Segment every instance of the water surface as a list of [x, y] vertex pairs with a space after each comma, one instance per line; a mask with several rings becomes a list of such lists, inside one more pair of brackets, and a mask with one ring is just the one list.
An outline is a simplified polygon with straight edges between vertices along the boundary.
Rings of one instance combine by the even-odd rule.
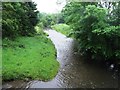
[[6, 86], [7, 85], [13, 87], [18, 87], [23, 88], [21, 87], [30, 88], [118, 88], [118, 75], [114, 72], [108, 68], [101, 64], [96, 64], [88, 62], [85, 61], [79, 53], [77, 53], [77, 45], [78, 45], [76, 41], [71, 38], [69, 38], [62, 34], [55, 31], [56, 30], [52, 30], [48, 29], [50, 30], [45, 30], [45, 31], [49, 36], [49, 37], [52, 41], [54, 43], [55, 47], [57, 50], [57, 59], [60, 64], [60, 68], [58, 73], [54, 79], [50, 81], [45, 82], [36, 80], [28, 82], [28, 83], [22, 81], [18, 81], [10, 82], [4, 85], [5, 88]]

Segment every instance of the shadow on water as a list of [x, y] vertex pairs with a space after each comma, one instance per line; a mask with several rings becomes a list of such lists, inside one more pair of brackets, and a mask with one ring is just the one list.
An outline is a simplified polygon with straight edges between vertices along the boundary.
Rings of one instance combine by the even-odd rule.
[[107, 66], [103, 63], [93, 63], [93, 61], [88, 60], [84, 60], [82, 56], [77, 52], [77, 42], [74, 40], [70, 38], [68, 38], [62, 34], [57, 32], [53, 30], [47, 30], [44, 32], [48, 33], [50, 39], [51, 39], [55, 46], [57, 50], [57, 59], [61, 65], [58, 73], [54, 79], [50, 81], [46, 82], [35, 80], [36, 81], [31, 81], [27, 83], [22, 81], [19, 81], [9, 82], [2, 86], [7, 87], [7, 85], [13, 87], [26, 88], [29, 90], [29, 88], [118, 88], [118, 75], [115, 73], [119, 70], [115, 69], [114, 71], [111, 65], [108, 69]]

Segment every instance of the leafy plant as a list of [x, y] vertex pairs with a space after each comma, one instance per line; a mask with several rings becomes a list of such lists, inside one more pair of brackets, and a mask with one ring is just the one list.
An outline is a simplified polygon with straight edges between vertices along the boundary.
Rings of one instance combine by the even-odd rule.
[[[115, 19], [120, 17], [119, 16], [119, 2], [115, 4], [116, 9], [115, 7], [113, 10], [109, 15], [108, 10], [108, 9], [104, 7], [98, 7], [100, 6], [95, 4], [97, 3], [81, 3], [69, 2], [64, 8], [62, 12], [64, 17], [65, 22], [70, 25], [73, 29], [74, 31], [74, 35], [77, 40], [78, 40], [79, 44], [79, 49], [83, 55], [86, 55], [93, 59], [98, 60], [109, 60], [120, 59], [120, 39], [120, 28], [118, 19]], [[114, 19], [114, 22], [111, 21], [110, 20], [110, 19], [112, 16]], [[112, 15], [116, 16], [117, 17], [113, 17], [114, 16]], [[117, 24], [115, 22], [116, 20]], [[111, 8], [113, 8], [112, 6]], [[110, 23], [112, 22], [112, 24]], [[113, 14], [112, 13], [113, 11]]]

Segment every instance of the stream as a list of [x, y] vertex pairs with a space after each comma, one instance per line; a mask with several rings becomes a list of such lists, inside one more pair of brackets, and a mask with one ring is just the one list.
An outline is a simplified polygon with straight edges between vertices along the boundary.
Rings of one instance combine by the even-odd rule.
[[50, 38], [54, 44], [56, 49], [57, 49], [57, 59], [60, 64], [60, 68], [57, 75], [56, 76], [53, 80], [45, 82], [36, 80], [28, 82], [20, 81], [15, 81], [9, 82], [4, 85], [3, 84], [3, 88], [12, 88], [10, 87], [17, 88], [27, 88], [27, 90], [29, 90], [29, 88], [118, 88], [118, 82], [119, 82], [118, 78], [117, 69], [116, 70], [112, 70], [112, 69], [102, 64], [89, 63], [84, 60], [82, 56], [78, 53], [77, 52], [77, 41], [74, 40], [74, 39], [66, 37], [66, 36], [54, 30], [49, 29], [44, 31], [50, 36], [47, 38]]

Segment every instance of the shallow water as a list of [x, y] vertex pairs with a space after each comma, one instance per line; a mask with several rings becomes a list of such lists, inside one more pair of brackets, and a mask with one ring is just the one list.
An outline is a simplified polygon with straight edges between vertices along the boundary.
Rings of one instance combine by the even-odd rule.
[[38, 80], [28, 82], [20, 81], [9, 82], [4, 84], [3, 87], [5, 88], [9, 87], [8, 88], [14, 87], [21, 88], [118, 88], [118, 75], [113, 71], [109, 68], [108, 68], [101, 64], [96, 64], [88, 62], [85, 61], [79, 53], [77, 53], [77, 43], [76, 41], [72, 39], [67, 37], [64, 35], [53, 30], [47, 30], [44, 32], [48, 33], [49, 37], [52, 41], [54, 43], [55, 47], [57, 50], [57, 59], [60, 64], [60, 68], [58, 73], [54, 79], [50, 81], [45, 82], [41, 81], [36, 81]]

